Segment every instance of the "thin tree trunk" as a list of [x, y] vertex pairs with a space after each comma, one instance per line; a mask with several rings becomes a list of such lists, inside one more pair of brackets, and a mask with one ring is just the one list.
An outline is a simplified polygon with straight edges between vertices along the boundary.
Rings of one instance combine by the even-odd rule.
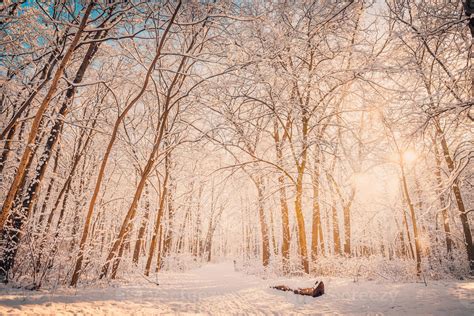
[[[280, 173], [278, 177], [280, 207], [282, 216], [282, 258], [283, 270], [286, 274], [289, 272], [290, 257], [290, 235], [289, 214], [289, 210], [287, 202], [287, 195], [285, 185], [285, 179], [284, 175]], [[282, 140], [280, 140], [278, 129], [278, 123], [275, 118], [274, 127], [274, 138], [277, 158], [277, 162], [279, 166], [283, 167], [283, 161]]]
[[255, 181], [257, 187], [258, 199], [258, 212], [261, 231], [262, 245], [262, 262], [264, 267], [267, 267], [269, 265], [270, 257], [270, 244], [269, 239], [268, 228], [267, 223], [265, 218], [264, 203], [264, 194], [261, 180], [260, 178]]
[[162, 267], [163, 263], [162, 260], [163, 246], [164, 242], [163, 235], [164, 235], [163, 231], [163, 227], [164, 226], [160, 225], [159, 230], [159, 236], [158, 241], [159, 239], [158, 245], [157, 258], [156, 263], [155, 272], [159, 272]]
[[117, 274], [120, 262], [125, 248], [128, 248], [129, 244], [129, 242], [128, 238], [130, 238], [130, 236], [129, 232], [132, 230], [133, 226], [132, 222], [129, 222], [127, 229], [127, 233], [121, 243], [120, 246], [118, 253], [113, 259], [113, 261], [111, 279], [115, 279]]
[[[344, 252], [347, 256], [351, 256], [351, 217], [350, 213], [351, 207], [355, 197], [355, 189], [352, 189], [350, 196], [346, 199], [344, 197], [338, 184], [332, 175], [328, 173], [328, 177], [332, 185], [334, 191], [336, 192], [341, 204], [343, 208], [344, 230]], [[331, 171], [334, 172], [334, 164]], [[334, 198], [333, 203], [336, 203]]]
[[415, 259], [415, 253], [413, 247], [413, 245], [409, 228], [405, 210], [402, 211], [403, 215], [403, 223], [405, 227], [405, 230], [407, 235], [407, 239], [409, 247], [410, 253], [410, 258]]
[[277, 246], [275, 233], [274, 220], [273, 212], [274, 211], [270, 210], [270, 226], [271, 238], [272, 242], [273, 254], [276, 256], [278, 256], [278, 248]]
[[[408, 254], [406, 245], [403, 232], [403, 229], [401, 229], [399, 224], [396, 218], [394, 218], [397, 228], [398, 233], [397, 236], [398, 238], [399, 236], [400, 246], [400, 250], [398, 254], [399, 257], [403, 257], [404, 258], [408, 257]], [[398, 248], [397, 249], [398, 251]]]
[[212, 215], [211, 218], [209, 222], [209, 225], [205, 241], [205, 248], [204, 252], [207, 256], [206, 260], [209, 262], [211, 261], [211, 257], [212, 245], [211, 246], [212, 241], [211, 239], [213, 223], [212, 222]]
[[339, 228], [339, 223], [336, 206], [334, 205], [335, 201], [333, 201], [333, 205], [331, 207], [332, 213], [333, 231], [334, 251], [334, 255], [340, 255], [341, 253], [341, 246]]
[[299, 165], [297, 162], [297, 178], [296, 185], [295, 206], [295, 210], [299, 245], [301, 260], [302, 265], [305, 273], [309, 273], [309, 264], [307, 248], [305, 222], [302, 205], [303, 191], [303, 181], [306, 165], [307, 160], [308, 142], [307, 138], [309, 129], [308, 128], [309, 119], [307, 116], [309, 115], [305, 109], [302, 114], [302, 123], [303, 145], [303, 149], [301, 155], [301, 162]]
[[438, 146], [435, 139], [433, 145], [435, 155], [436, 167], [434, 172], [435, 174], [437, 185], [436, 193], [437, 193], [440, 203], [441, 209], [442, 219], [445, 236], [446, 247], [448, 256], [450, 256], [452, 249], [453, 242], [452, 242], [449, 222], [448, 213], [447, 215], [448, 206], [445, 200], [442, 190], [441, 166], [441, 160], [439, 151]]
[[406, 179], [405, 170], [403, 164], [403, 159], [400, 165], [401, 169], [402, 185], [404, 193], [409, 209], [411, 217], [415, 242], [416, 265], [417, 275], [421, 275], [421, 248], [418, 229], [417, 226], [417, 222], [414, 207], [409, 193]]
[[303, 268], [306, 273], [309, 273], [309, 265], [307, 252], [306, 235], [305, 223], [304, 218], [302, 206], [302, 199], [303, 191], [302, 187], [303, 183], [303, 174], [300, 167], [296, 188], [295, 207], [296, 218], [297, 222], [297, 231], [298, 235], [299, 249], [301, 257], [301, 261]]
[[[75, 248], [77, 240], [77, 234], [79, 230], [80, 220], [79, 213], [83, 206], [83, 198], [76, 198], [74, 210], [73, 224], [72, 228], [71, 239], [70, 247], [69, 248], [70, 258], [73, 259], [73, 251]], [[87, 157], [83, 161], [81, 168], [81, 172], [79, 178], [80, 178], [77, 193], [79, 197], [83, 197], [84, 188], [86, 183], [90, 183], [92, 176], [92, 172], [86, 173], [86, 169]], [[96, 166], [95, 164], [91, 169], [94, 170]]]
[[[324, 243], [323, 239], [321, 218], [321, 214], [319, 196], [320, 161], [319, 156], [319, 152], [316, 152], [315, 155], [312, 178], [313, 197], [312, 202], [312, 228], [311, 251], [312, 261], [314, 265], [318, 257], [318, 252], [323, 252]], [[321, 243], [321, 250], [320, 248]]]
[[193, 252], [192, 252], [194, 257], [200, 257], [201, 253], [201, 214], [200, 216], [201, 210], [201, 199], [202, 197], [203, 187], [202, 185], [199, 187], [198, 198], [196, 213], [196, 223], [195, 225], [196, 227], [194, 231], [195, 233], [193, 239], [194, 237], [193, 244]]
[[[168, 178], [169, 174], [168, 172], [168, 168], [165, 168], [165, 173], [160, 196], [159, 202], [159, 206], [155, 222], [152, 238], [150, 244], [148, 256], [145, 271], [145, 275], [147, 276], [149, 275], [153, 258], [155, 249], [157, 248], [157, 242], [159, 235], [159, 231], [161, 230], [162, 224], [161, 222], [163, 217], [165, 205], [167, 194]], [[167, 160], [167, 155], [164, 159]], [[159, 261], [157, 258], [157, 265]], [[167, 164], [167, 162], [164, 163]]]
[[11, 150], [11, 146], [16, 129], [16, 123], [10, 130], [7, 135], [2, 153], [0, 157], [0, 175], [2, 174], [7, 160]]
[[[163, 231], [164, 238], [163, 241], [163, 249], [161, 254], [161, 258], [166, 258], [169, 254], [171, 250], [172, 241], [174, 236], [174, 217], [175, 213], [174, 204], [174, 184], [172, 180], [171, 174], [168, 170], [169, 174], [169, 183], [166, 197], [167, 201], [168, 219], [167, 217], [168, 223], [167, 229]], [[169, 157], [168, 163], [168, 168], [171, 168], [170, 164], [171, 158]], [[161, 265], [159, 268], [161, 269]]]
[[145, 207], [145, 213], [143, 218], [142, 221], [135, 244], [134, 249], [133, 259], [133, 263], [137, 265], [139, 261], [140, 253], [141, 248], [144, 246], [145, 241], [144, 239], [149, 217], [150, 206], [149, 197], [147, 186], [145, 184], [145, 194], [146, 198]]
[[350, 214], [353, 197], [352, 197], [350, 201], [349, 201], [345, 204], [343, 209], [344, 215], [344, 252], [347, 256], [351, 256], [351, 214]]

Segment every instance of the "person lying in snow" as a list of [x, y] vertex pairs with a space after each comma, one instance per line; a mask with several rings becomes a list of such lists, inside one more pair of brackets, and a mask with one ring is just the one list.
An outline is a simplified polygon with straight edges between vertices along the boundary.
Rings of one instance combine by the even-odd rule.
[[310, 288], [299, 288], [294, 290], [284, 285], [280, 285], [271, 287], [272, 288], [283, 291], [292, 291], [296, 294], [304, 295], [308, 296], [317, 297], [322, 296], [324, 293], [324, 283], [321, 281], [316, 281], [314, 287]]

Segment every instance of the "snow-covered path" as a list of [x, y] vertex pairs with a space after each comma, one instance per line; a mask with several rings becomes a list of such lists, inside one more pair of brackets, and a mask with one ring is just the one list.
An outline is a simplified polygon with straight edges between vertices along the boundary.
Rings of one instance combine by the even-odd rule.
[[327, 294], [316, 299], [270, 289], [269, 286], [284, 283], [293, 286], [310, 286], [315, 280], [301, 279], [286, 280], [282, 279], [264, 280], [260, 278], [235, 272], [231, 263], [211, 264], [199, 269], [183, 273], [160, 273], [160, 285], [157, 286], [141, 278], [128, 284], [104, 288], [63, 289], [55, 291], [22, 291], [4, 288], [0, 289], [0, 315], [49, 314], [59, 315], [64, 314], [95, 315], [140, 314], [211, 314], [215, 315], [250, 314], [312, 314], [365, 314], [370, 313], [397, 314], [407, 314], [470, 315], [474, 314], [474, 282], [461, 281], [453, 282], [429, 282], [427, 287], [420, 283], [396, 283], [368, 281], [353, 282], [347, 279], [324, 278]]

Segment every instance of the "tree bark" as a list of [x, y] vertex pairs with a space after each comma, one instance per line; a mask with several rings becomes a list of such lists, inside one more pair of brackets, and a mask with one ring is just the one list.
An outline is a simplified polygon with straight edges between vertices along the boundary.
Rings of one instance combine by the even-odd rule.
[[417, 223], [414, 206], [411, 199], [408, 188], [405, 171], [403, 164], [403, 158], [400, 163], [401, 172], [402, 184], [403, 191], [407, 202], [411, 217], [412, 223], [415, 242], [416, 268], [418, 277], [421, 273], [421, 247]]
[[261, 182], [262, 181], [260, 178], [255, 181], [257, 188], [258, 200], [257, 204], [261, 231], [262, 245], [262, 263], [265, 268], [269, 265], [270, 257], [270, 245], [269, 238], [268, 227], [265, 216], [264, 205], [264, 197], [263, 186]]
[[[280, 172], [278, 177], [279, 193], [279, 199], [282, 218], [282, 258], [283, 271], [287, 273], [289, 272], [290, 256], [290, 235], [289, 214], [289, 210], [287, 202], [287, 195], [285, 185], [285, 176]], [[274, 127], [274, 138], [277, 160], [278, 165], [283, 168], [283, 155], [282, 144], [284, 137], [280, 140], [277, 120], [275, 118]]]
[[305, 223], [303, 211], [302, 207], [303, 189], [303, 180], [306, 166], [307, 158], [308, 143], [307, 139], [308, 135], [308, 128], [309, 118], [306, 116], [310, 115], [305, 111], [303, 111], [302, 116], [302, 121], [303, 147], [301, 155], [301, 163], [297, 165], [297, 172], [298, 172], [296, 184], [295, 209], [296, 216], [298, 237], [300, 250], [301, 262], [305, 273], [309, 273], [309, 263], [307, 250], [306, 233]]
[[137, 265], [139, 261], [140, 253], [141, 249], [144, 247], [145, 239], [144, 239], [147, 226], [149, 218], [150, 206], [148, 190], [145, 184], [145, 194], [146, 198], [145, 207], [145, 213], [141, 223], [135, 244], [134, 249], [133, 260], [132, 258], [133, 263]]
[[[155, 222], [152, 238], [149, 249], [147, 261], [145, 269], [145, 275], [148, 276], [150, 272], [152, 262], [155, 250], [157, 247], [157, 243], [159, 235], [159, 232], [162, 226], [162, 222], [167, 194], [168, 178], [169, 175], [168, 168], [165, 168], [165, 173], [160, 196], [159, 202], [159, 206]], [[167, 155], [164, 159], [167, 160]], [[159, 261], [157, 257], [157, 264]], [[167, 164], [166, 160], [164, 164]]]
[[339, 228], [339, 222], [337, 213], [337, 209], [335, 205], [335, 201], [333, 201], [333, 205], [331, 207], [332, 213], [333, 231], [334, 251], [334, 255], [340, 255], [341, 253], [341, 246]]
[[344, 217], [344, 252], [347, 256], [351, 256], [351, 217], [350, 210], [351, 212], [352, 199], [343, 207]]
[[438, 196], [440, 203], [442, 217], [443, 227], [445, 235], [446, 249], [449, 257], [452, 251], [453, 242], [451, 238], [451, 234], [448, 215], [447, 213], [448, 209], [448, 206], [445, 200], [442, 190], [441, 165], [441, 160], [439, 151], [437, 143], [434, 138], [433, 143], [436, 165], [435, 171], [434, 171], [437, 184], [436, 193]]
[[321, 215], [319, 196], [320, 185], [319, 181], [320, 175], [320, 165], [319, 152], [316, 152], [315, 155], [312, 178], [313, 199], [312, 200], [312, 230], [311, 251], [312, 261], [314, 265], [318, 257], [319, 252], [323, 253], [324, 243], [322, 230]]

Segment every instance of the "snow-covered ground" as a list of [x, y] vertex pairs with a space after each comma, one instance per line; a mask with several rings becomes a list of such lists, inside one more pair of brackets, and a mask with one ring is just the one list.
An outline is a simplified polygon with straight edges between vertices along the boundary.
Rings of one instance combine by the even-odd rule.
[[326, 295], [316, 298], [302, 296], [270, 289], [269, 285], [286, 284], [292, 286], [311, 286], [315, 280], [301, 279], [263, 279], [235, 272], [232, 263], [208, 264], [197, 270], [180, 273], [160, 273], [159, 286], [140, 278], [132, 282], [104, 288], [61, 289], [54, 291], [28, 291], [5, 288], [0, 289], [0, 315], [48, 314], [110, 315], [123, 314], [214, 314], [222, 315], [239, 314], [325, 314], [329, 313], [350, 314], [373, 314], [377, 313], [401, 315], [425, 314], [446, 315], [474, 315], [474, 281], [430, 281], [426, 287], [423, 283], [397, 283], [370, 281], [360, 281], [356, 283], [348, 279], [324, 278], [326, 289]]

